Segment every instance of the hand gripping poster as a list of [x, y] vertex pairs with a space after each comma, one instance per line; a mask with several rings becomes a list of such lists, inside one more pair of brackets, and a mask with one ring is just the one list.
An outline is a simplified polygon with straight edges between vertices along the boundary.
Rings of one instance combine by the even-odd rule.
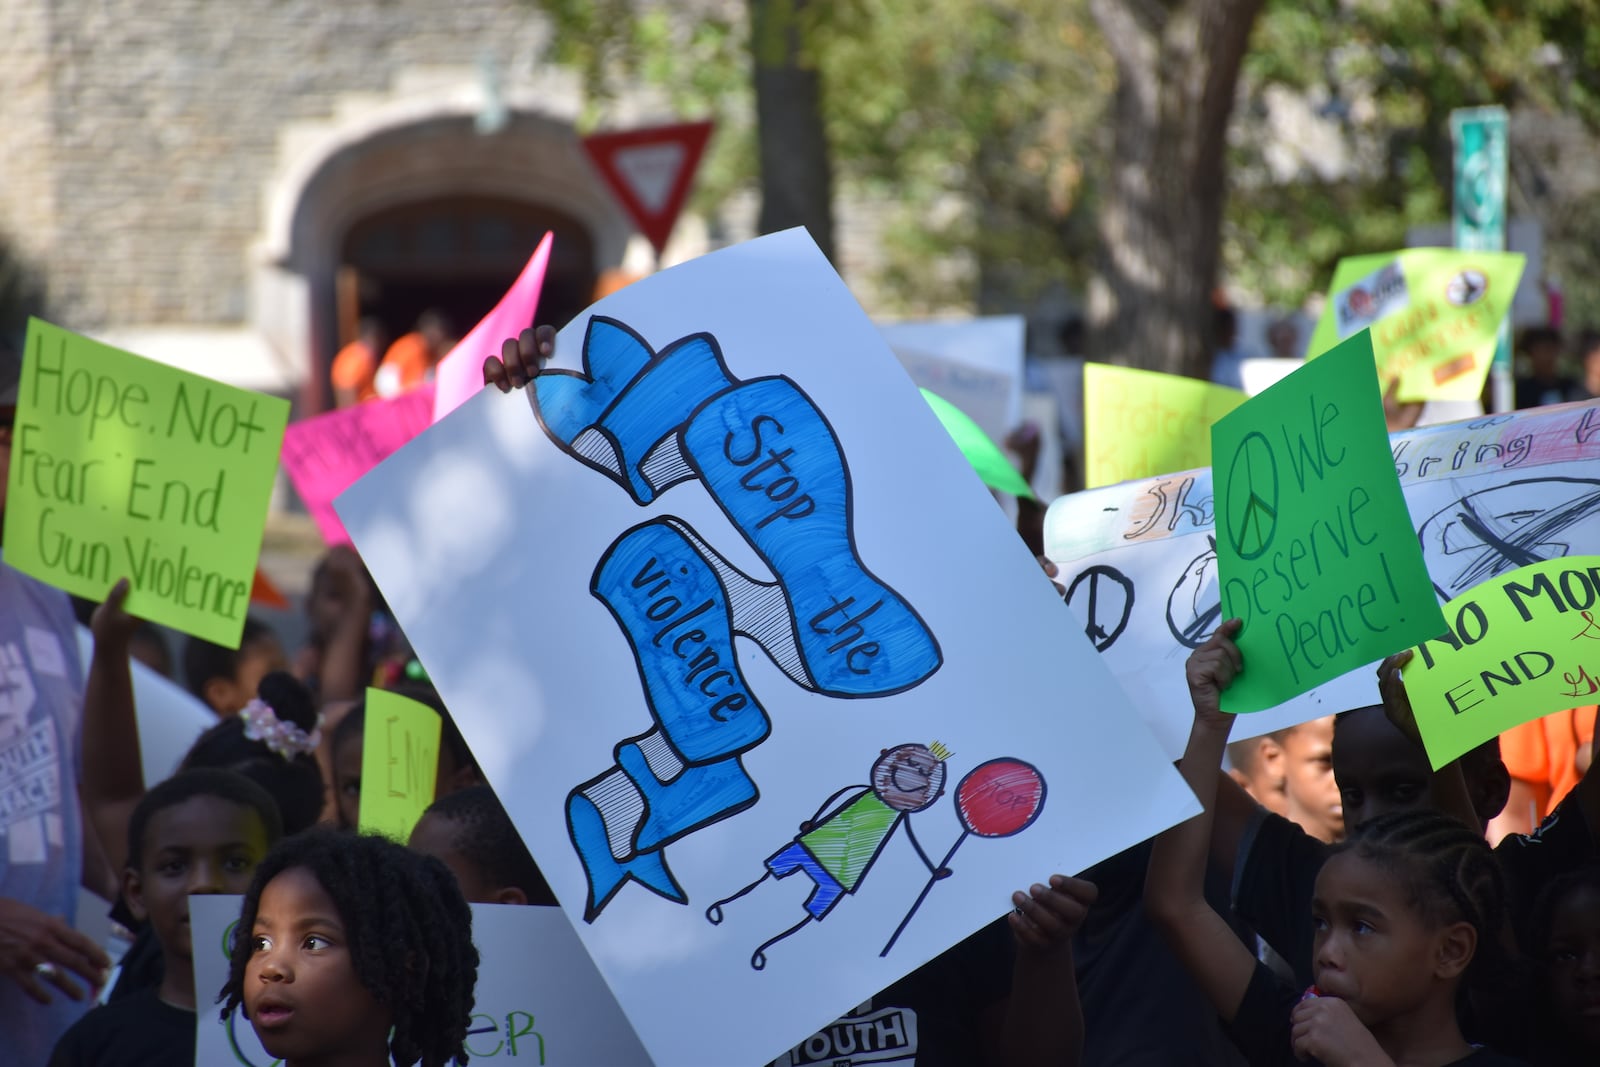
[[[1046, 515], [1045, 552], [1057, 566], [1067, 602], [1078, 622], [1174, 759], [1183, 751], [1192, 718], [1182, 666], [1190, 652], [1209, 638], [1220, 621], [1211, 469], [1206, 468], [1150, 478], [1065, 496], [1052, 503]], [[1440, 605], [1477, 586], [1539, 561], [1591, 554], [1600, 542], [1600, 400], [1489, 416], [1393, 433], [1389, 439], [1394, 467]], [[1379, 701], [1374, 662], [1264, 712], [1241, 716], [1233, 737], [1240, 739]], [[1329, 549], [1330, 566], [1340, 553]]]
[[1011, 891], [1094, 863], [1194, 812], [1196, 805], [1002, 513], [816, 246], [798, 229], [711, 254], [616, 293], [564, 328], [546, 373], [509, 396], [486, 389], [385, 462], [338, 500], [338, 512], [625, 1014], [657, 1065], [763, 1064], [1009, 909]]

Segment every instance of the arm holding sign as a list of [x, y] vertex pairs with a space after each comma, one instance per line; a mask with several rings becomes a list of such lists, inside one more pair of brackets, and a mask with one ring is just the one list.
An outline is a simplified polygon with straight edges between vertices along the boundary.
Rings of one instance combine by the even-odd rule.
[[525, 386], [540, 373], [545, 362], [554, 355], [556, 332], [553, 327], [546, 325], [522, 331], [518, 338], [504, 340], [499, 358], [491, 354], [484, 360], [483, 373], [485, 386], [493, 386], [503, 393]]
[[130, 584], [125, 578], [118, 581], [91, 618], [95, 646], [85, 687], [82, 751], [83, 770], [82, 781], [84, 812], [114, 871], [120, 872], [126, 865], [127, 831], [132, 812], [145, 792], [136, 711], [129, 660], [129, 643], [139, 622], [123, 610]]
[[1006, 1067], [1076, 1067], [1081, 1061], [1085, 1025], [1078, 994], [1071, 942], [1099, 892], [1091, 882], [1056, 874], [1048, 880], [1049, 885], [1035, 884], [1026, 892], [1016, 891], [1012, 898], [1015, 909], [1008, 919], [1017, 947], [1010, 994], [1007, 1001], [1002, 1042]]
[[1161, 833], [1155, 840], [1145, 885], [1146, 910], [1188, 972], [1195, 978], [1225, 1023], [1234, 1021], [1256, 969], [1256, 960], [1227, 923], [1204, 898], [1204, 881], [1223, 755], [1234, 717], [1220, 711], [1220, 697], [1242, 667], [1241, 654], [1232, 639], [1242, 625], [1239, 619], [1229, 619], [1189, 658], [1186, 670], [1196, 716], [1179, 770], [1204, 807], [1201, 815]]

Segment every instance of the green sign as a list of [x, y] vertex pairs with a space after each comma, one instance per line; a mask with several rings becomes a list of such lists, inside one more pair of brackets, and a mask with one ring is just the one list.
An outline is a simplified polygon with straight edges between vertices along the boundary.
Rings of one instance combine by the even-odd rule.
[[229, 647], [237, 647], [245, 619], [289, 405], [286, 401], [231, 387], [115, 349], [35, 319], [30, 321], [23, 362], [5, 508], [4, 549], [7, 564], [74, 594], [100, 601], [120, 577], [129, 578], [128, 612]]
[[1454, 156], [1453, 224], [1454, 244], [1459, 249], [1477, 251], [1500, 251], [1505, 249], [1507, 229], [1506, 206], [1508, 135], [1508, 115], [1502, 106], [1454, 110], [1450, 117]]
[[1223, 697], [1223, 709], [1238, 714], [1271, 708], [1322, 683], [1442, 631], [1443, 619], [1395, 473], [1369, 333], [1364, 331], [1296, 371], [1217, 422], [1212, 431], [1215, 539], [1223, 616], [1245, 620], [1238, 640], [1245, 668]]
[[1021, 497], [1035, 498], [1034, 492], [1000, 447], [964, 412], [943, 398], [927, 389], [920, 389], [923, 396], [983, 483], [991, 488]]
[[1423, 248], [1345, 258], [1337, 264], [1324, 310], [1310, 340], [1309, 351], [1315, 357], [1358, 332], [1370, 328], [1379, 374], [1384, 383], [1399, 378], [1399, 400], [1475, 400], [1479, 397], [1523, 269], [1524, 257], [1518, 254]]
[[1573, 556], [1535, 563], [1486, 581], [1450, 601], [1444, 608], [1449, 627], [1442, 636], [1423, 642], [1404, 671], [1406, 689], [1433, 768], [1437, 769], [1510, 728], [1559, 710], [1596, 703], [1600, 686], [1600, 556]]
[[[1508, 114], [1502, 106], [1454, 110], [1450, 117], [1454, 153], [1452, 213], [1453, 244], [1460, 250], [1503, 252], [1507, 244]], [[1509, 322], [1502, 321], [1491, 361], [1495, 380], [1494, 410], [1511, 410], [1511, 351]]]
[[365, 705], [361, 789], [358, 819], [359, 832], [384, 834], [405, 844], [420, 817], [435, 798], [438, 757], [442, 725], [440, 717], [430, 706], [389, 691], [368, 689]]

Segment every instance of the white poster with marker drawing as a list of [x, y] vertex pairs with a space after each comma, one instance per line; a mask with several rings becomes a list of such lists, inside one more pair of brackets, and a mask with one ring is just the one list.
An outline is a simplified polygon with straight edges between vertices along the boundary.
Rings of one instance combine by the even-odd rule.
[[[1143, 714], [1171, 757], [1181, 756], [1193, 719], [1182, 666], [1188, 655], [1214, 632], [1219, 619], [1211, 471], [1207, 467], [1064, 496], [1051, 504], [1045, 519], [1045, 554], [1057, 565], [1069, 608]], [[1541, 559], [1591, 552], [1600, 541], [1600, 402], [1593, 401], [1464, 420], [1390, 434], [1395, 467], [1440, 602], [1500, 574]], [[1374, 663], [1268, 711], [1241, 716], [1232, 736], [1241, 739], [1378, 701]]]
[[[650, 1061], [565, 918], [555, 908], [473, 904], [473, 940], [481, 957], [466, 1045], [471, 1062], [509, 1060], [548, 1067], [648, 1067]], [[212, 1000], [226, 982], [228, 966], [227, 944], [243, 900], [238, 896], [194, 896], [190, 902], [198, 1011], [195, 1067], [275, 1067], [279, 1062], [263, 1050], [248, 1020], [237, 1010], [224, 1020]]]
[[552, 367], [524, 392], [480, 394], [376, 469], [337, 502], [341, 518], [610, 987], [658, 1066], [764, 1063], [1008, 909], [1010, 893], [1057, 872], [1073, 873], [1196, 810], [1188, 793], [995, 504], [817, 247], [799, 230], [762, 238], [667, 271], [610, 296], [562, 331]]

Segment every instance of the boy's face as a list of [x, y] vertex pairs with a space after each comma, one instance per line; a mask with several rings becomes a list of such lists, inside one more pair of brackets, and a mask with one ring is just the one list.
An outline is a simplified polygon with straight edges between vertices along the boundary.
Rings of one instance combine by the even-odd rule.
[[1432, 772], [1425, 754], [1388, 721], [1381, 706], [1369, 706], [1348, 713], [1338, 719], [1332, 745], [1333, 768], [1342, 803], [1344, 825], [1349, 833], [1378, 815], [1399, 811], [1430, 810], [1433, 806], [1431, 791]]
[[1550, 936], [1544, 959], [1552, 1009], [1570, 1034], [1592, 1048], [1600, 1048], [1600, 890], [1585, 885], [1568, 894], [1553, 911]]
[[1288, 817], [1313, 836], [1330, 843], [1342, 839], [1346, 829], [1339, 785], [1334, 775], [1332, 758], [1334, 731], [1334, 716], [1327, 716], [1292, 728], [1281, 738]]
[[141, 867], [125, 872], [124, 891], [134, 915], [150, 922], [167, 958], [193, 959], [188, 900], [190, 894], [242, 894], [247, 890], [254, 871], [269, 848], [268, 833], [257, 811], [218, 796], [198, 795], [155, 813], [145, 827]]
[[251, 954], [245, 965], [243, 991], [245, 1010], [265, 1050], [277, 1058], [325, 1063], [367, 1063], [384, 1051], [393, 1018], [361, 981], [352, 958], [349, 934], [335, 902], [310, 870], [296, 866], [277, 874], [262, 890], [250, 939]]
[[457, 827], [452, 821], [434, 814], [425, 814], [414, 827], [408, 843], [410, 850], [440, 860], [455, 877], [465, 899], [470, 903], [497, 904], [528, 904], [526, 895], [520, 888], [495, 886], [480, 868], [468, 860], [456, 846]]

